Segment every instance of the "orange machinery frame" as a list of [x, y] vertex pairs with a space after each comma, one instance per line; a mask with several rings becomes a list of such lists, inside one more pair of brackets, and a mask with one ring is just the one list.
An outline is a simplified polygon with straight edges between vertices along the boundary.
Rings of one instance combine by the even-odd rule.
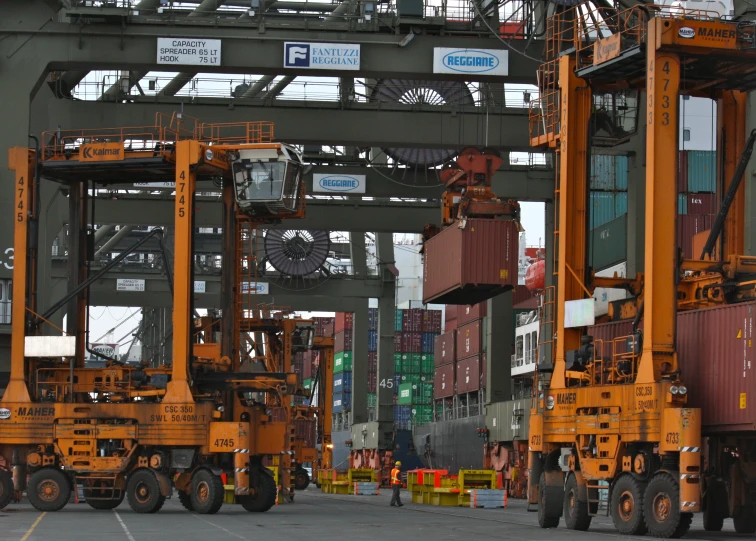
[[[746, 50], [737, 23], [710, 20], [705, 13], [658, 13], [650, 19], [639, 9], [602, 18], [615, 24], [611, 30], [622, 35], [623, 42], [613, 36], [596, 41], [582, 25], [579, 6], [550, 20], [549, 39], [553, 59], [541, 66], [541, 98], [531, 111], [531, 145], [554, 147], [558, 161], [556, 255], [556, 344], [550, 382], [540, 373], [544, 391], [532, 408], [529, 440], [529, 503], [538, 505], [540, 525], [556, 526], [564, 508], [569, 528], [586, 529], [599, 501], [600, 481], [609, 480], [616, 487], [623, 475], [639, 479], [646, 498], [655, 502], [644, 519], [653, 534], [664, 537], [683, 534], [689, 526], [691, 514], [701, 510], [700, 476], [701, 410], [686, 407], [675, 347], [677, 259], [674, 222], [676, 199], [678, 104], [680, 91], [694, 95], [718, 96], [722, 113], [720, 122], [728, 147], [725, 172], [732, 172], [745, 136], [742, 121], [732, 121], [737, 114], [744, 118], [742, 92], [756, 86], [746, 78], [756, 57], [756, 50]], [[592, 91], [614, 91], [626, 81], [626, 88], [646, 88], [647, 113], [641, 124], [646, 127], [646, 272], [642, 280], [645, 324], [641, 353], [617, 354], [611, 344], [596, 344], [593, 362], [584, 372], [567, 368], [568, 352], [580, 349], [583, 329], [565, 326], [565, 302], [591, 297], [590, 278], [586, 264], [586, 245], [588, 128], [592, 110]], [[726, 229], [724, 254], [742, 248], [742, 193]], [[619, 497], [620, 514], [643, 513], [638, 499]], [[559, 465], [561, 448], [572, 448], [566, 477]], [[721, 70], [702, 68], [704, 58], [719, 58]], [[637, 527], [617, 525], [623, 533], [641, 533], [645, 526], [642, 519]], [[632, 77], [617, 75], [624, 64], [637, 63]], [[632, 368], [628, 374], [616, 369], [623, 360]], [[683, 58], [687, 77], [680, 77]]]
[[[291, 372], [290, 348], [278, 373], [232, 376], [221, 396], [194, 396], [189, 379], [193, 342], [191, 323], [193, 206], [197, 175], [228, 176], [229, 165], [228, 152], [253, 143], [276, 149], [270, 123], [215, 126], [198, 123], [194, 130], [188, 130], [174, 117], [168, 125], [159, 121], [156, 127], [112, 130], [104, 135], [85, 132], [66, 133], [62, 139], [53, 132], [43, 136], [55, 142], [42, 148], [41, 163], [62, 166], [75, 178], [77, 166], [86, 161], [88, 149], [110, 149], [110, 157], [97, 166], [112, 168], [115, 164], [128, 171], [131, 159], [142, 157], [149, 153], [126, 150], [126, 140], [147, 140], [153, 157], [163, 158], [163, 167], [175, 168], [175, 261], [173, 315], [173, 366], [154, 370], [171, 375], [165, 391], [131, 389], [126, 394], [126, 403], [94, 403], [86, 398], [88, 392], [70, 378], [68, 371], [83, 382], [96, 381], [98, 391], [111, 391], [123, 397], [123, 382], [115, 381], [125, 369], [83, 369], [83, 332], [77, 338], [76, 356], [55, 365], [68, 370], [57, 373], [59, 390], [71, 387], [65, 401], [40, 403], [36, 388], [30, 393], [37, 376], [34, 362], [26, 360], [25, 339], [33, 333], [32, 318], [40, 319], [28, 302], [36, 292], [34, 258], [18, 258], [14, 269], [12, 347], [10, 380], [0, 405], [5, 413], [0, 425], [0, 473], [5, 476], [11, 463], [45, 475], [59, 466], [70, 472], [74, 480], [88, 486], [106, 482], [114, 491], [124, 490], [124, 474], [139, 469], [152, 472], [158, 480], [163, 498], [171, 492], [167, 474], [176, 470], [176, 460], [165, 463], [172, 449], [192, 449], [197, 455], [192, 463], [183, 465], [175, 484], [180, 491], [192, 491], [192, 474], [201, 469], [217, 470], [217, 456], [233, 456], [236, 493], [243, 498], [255, 498], [255, 490], [266, 470], [255, 467], [261, 455], [287, 454], [290, 426], [272, 423], [263, 406], [245, 401], [241, 392], [254, 391], [282, 397], [293, 392], [297, 377]], [[17, 147], [9, 150], [9, 167], [16, 172], [14, 249], [20, 254], [28, 253], [30, 220], [38, 218], [33, 213], [37, 156], [34, 151]], [[104, 438], [120, 442], [120, 452], [101, 457], [96, 445]], [[152, 398], [161, 395], [160, 403], [127, 402], [137, 396]], [[87, 299], [81, 293], [78, 300], [80, 320]], [[229, 368], [227, 358], [219, 360], [218, 371]], [[224, 139], [220, 132], [226, 127], [235, 134]], [[237, 360], [232, 357], [230, 368], [238, 372]], [[291, 217], [303, 216], [303, 204], [297, 213]], [[72, 183], [78, 189], [83, 189], [82, 183]], [[244, 324], [255, 326], [250, 318]], [[79, 149], [70, 147], [74, 140]], [[169, 151], [166, 141], [174, 145]]]

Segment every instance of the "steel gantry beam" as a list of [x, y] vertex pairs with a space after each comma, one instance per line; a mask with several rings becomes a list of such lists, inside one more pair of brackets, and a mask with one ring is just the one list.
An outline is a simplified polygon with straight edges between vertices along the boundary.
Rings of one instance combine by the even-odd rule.
[[89, 101], [65, 100], [48, 113], [49, 125], [76, 128], [108, 128], [116, 126], [143, 126], [154, 125], [156, 113], [171, 114], [179, 110], [204, 122], [216, 123], [237, 122], [241, 119], [257, 119], [274, 122], [276, 138], [294, 144], [439, 148], [448, 148], [484, 145], [486, 123], [488, 128], [487, 145], [496, 148], [527, 151], [528, 113], [526, 109], [508, 109], [503, 112], [493, 111], [486, 115], [477, 107], [420, 107], [408, 105], [387, 105], [379, 103], [356, 103], [346, 110], [337, 102], [302, 102], [291, 100], [281, 101], [277, 106], [247, 105], [229, 105], [229, 100], [223, 99], [201, 98], [181, 101], [177, 98], [147, 98], [131, 103], [104, 103]]

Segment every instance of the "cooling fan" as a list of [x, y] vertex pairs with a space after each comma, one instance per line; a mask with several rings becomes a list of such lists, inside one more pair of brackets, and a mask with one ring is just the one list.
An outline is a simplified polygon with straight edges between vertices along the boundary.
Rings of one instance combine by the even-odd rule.
[[280, 286], [295, 289], [303, 289], [317, 286], [322, 280], [327, 279], [330, 274], [327, 268], [327, 262], [330, 246], [330, 236], [328, 231], [305, 230], [268, 230], [265, 235], [264, 246], [267, 262], [276, 272], [266, 272], [267, 278], [276, 281]]

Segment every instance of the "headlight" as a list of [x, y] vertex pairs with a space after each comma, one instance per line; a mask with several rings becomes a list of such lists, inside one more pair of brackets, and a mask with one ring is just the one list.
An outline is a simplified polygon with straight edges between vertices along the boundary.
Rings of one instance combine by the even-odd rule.
[[678, 387], [673, 385], [670, 389], [670, 393], [673, 395], [677, 395], [679, 391], [679, 389]]
[[686, 387], [681, 385], [678, 389], [678, 391], [680, 395], [684, 395], [687, 394], [687, 389]]
[[211, 149], [207, 149], [205, 153], [205, 159], [208, 161], [212, 161], [214, 156], [213, 152]]

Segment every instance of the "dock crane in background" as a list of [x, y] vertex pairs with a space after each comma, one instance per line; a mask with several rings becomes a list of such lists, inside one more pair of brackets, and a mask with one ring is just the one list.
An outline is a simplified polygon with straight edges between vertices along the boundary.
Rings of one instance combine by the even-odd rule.
[[[168, 117], [158, 114], [155, 126], [101, 130], [71, 130], [44, 134], [42, 149], [12, 148], [9, 153], [10, 168], [15, 171], [15, 253], [29, 255], [16, 261], [13, 283], [14, 295], [10, 381], [0, 404], [0, 507], [7, 505], [6, 495], [26, 488], [31, 503], [41, 511], [56, 511], [66, 506], [72, 486], [82, 485], [87, 502], [96, 509], [113, 509], [126, 497], [135, 512], [155, 513], [172, 493], [172, 477], [183, 505], [199, 513], [215, 513], [222, 506], [224, 489], [220, 473], [233, 473], [236, 497], [247, 511], [265, 512], [275, 504], [277, 488], [272, 474], [263, 464], [265, 457], [279, 457], [280, 480], [286, 493], [291, 487], [293, 431], [288, 407], [285, 420], [275, 421], [268, 413], [270, 406], [284, 406], [298, 385], [290, 362], [297, 323], [278, 314], [263, 317], [256, 299], [257, 261], [255, 239], [257, 226], [304, 216], [305, 197], [301, 157], [294, 148], [275, 141], [272, 123], [206, 124], [178, 114]], [[87, 339], [89, 232], [97, 219], [97, 199], [89, 191], [127, 178], [135, 181], [175, 181], [175, 232], [173, 284], [173, 361], [168, 367], [133, 367], [112, 362], [105, 368], [84, 368]], [[72, 265], [67, 336], [43, 336], [44, 321], [36, 312], [36, 226], [39, 216], [39, 188], [42, 181], [58, 182], [69, 192], [71, 246], [69, 256]], [[193, 322], [193, 239], [196, 191], [201, 180], [223, 186], [224, 230], [221, 319]], [[264, 371], [249, 371], [244, 343], [253, 335], [265, 336]]]

